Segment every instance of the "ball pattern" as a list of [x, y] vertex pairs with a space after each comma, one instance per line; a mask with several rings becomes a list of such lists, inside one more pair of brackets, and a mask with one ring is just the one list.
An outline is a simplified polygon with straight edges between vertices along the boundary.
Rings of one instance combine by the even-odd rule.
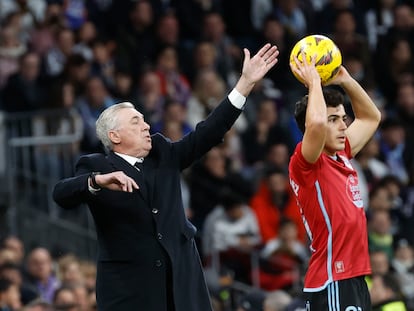
[[[342, 64], [342, 56], [340, 50], [330, 38], [322, 35], [310, 35], [303, 38], [296, 43], [291, 51], [290, 58], [290, 63], [295, 66], [294, 56], [296, 56], [300, 62], [302, 59], [302, 51], [304, 52], [306, 59], [310, 62], [312, 56], [316, 55], [316, 63], [315, 61], [316, 68], [321, 78], [322, 84], [325, 84], [335, 77], [339, 70]], [[303, 83], [302, 79], [293, 71], [292, 71], [294, 75], [299, 81]]]

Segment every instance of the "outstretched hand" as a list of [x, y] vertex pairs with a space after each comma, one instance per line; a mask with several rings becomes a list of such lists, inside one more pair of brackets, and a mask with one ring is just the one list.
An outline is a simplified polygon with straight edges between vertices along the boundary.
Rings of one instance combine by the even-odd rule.
[[255, 83], [262, 79], [271, 68], [278, 62], [278, 58], [279, 52], [276, 46], [266, 43], [252, 58], [248, 49], [244, 48], [244, 58], [242, 71], [241, 76], [236, 86], [236, 88], [242, 95], [246, 96], [249, 94]]

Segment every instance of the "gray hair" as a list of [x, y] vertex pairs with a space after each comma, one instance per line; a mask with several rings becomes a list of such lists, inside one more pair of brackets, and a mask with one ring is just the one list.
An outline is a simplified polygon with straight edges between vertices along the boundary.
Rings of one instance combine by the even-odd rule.
[[129, 108], [135, 108], [133, 104], [129, 102], [122, 102], [111, 106], [105, 109], [100, 115], [96, 122], [96, 132], [97, 136], [107, 150], [113, 150], [113, 144], [108, 135], [109, 131], [114, 130], [119, 126], [117, 116], [117, 112], [122, 109]]

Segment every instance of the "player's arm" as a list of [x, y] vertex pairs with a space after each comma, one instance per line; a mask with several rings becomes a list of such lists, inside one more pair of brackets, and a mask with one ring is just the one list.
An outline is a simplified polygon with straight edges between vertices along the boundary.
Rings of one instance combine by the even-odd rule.
[[[305, 127], [305, 131], [303, 136], [301, 152], [306, 161], [310, 163], [315, 163], [318, 159], [323, 151], [325, 143], [328, 123], [327, 122], [327, 110], [325, 101], [323, 95], [320, 77], [315, 67], [315, 58], [312, 59], [310, 63], [306, 61], [302, 63], [295, 57], [296, 66], [291, 66], [292, 70], [303, 80], [305, 85], [308, 89], [308, 103], [306, 112]], [[301, 59], [305, 59], [304, 54]]]
[[341, 86], [347, 94], [350, 100], [355, 117], [354, 121], [351, 124], [346, 131], [346, 134], [350, 144], [352, 156], [355, 156], [370, 139], [377, 129], [381, 118], [381, 114], [377, 107], [366, 92], [355, 79], [352, 78], [344, 67], [341, 68], [338, 74], [332, 82]]

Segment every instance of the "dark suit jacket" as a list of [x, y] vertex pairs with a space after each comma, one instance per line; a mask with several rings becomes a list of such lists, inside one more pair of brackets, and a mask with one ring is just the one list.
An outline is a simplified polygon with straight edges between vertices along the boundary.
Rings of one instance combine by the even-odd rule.
[[214, 146], [222, 142], [224, 135], [234, 123], [241, 111], [233, 106], [227, 97], [205, 121], [198, 124], [195, 130], [178, 142], [172, 143], [160, 134], [152, 135], [152, 149], [144, 162], [144, 175], [145, 187], [132, 193], [120, 192], [103, 189], [94, 195], [88, 191], [87, 180], [90, 172], [106, 173], [121, 170], [134, 179], [142, 186], [143, 178], [137, 170], [122, 158], [111, 152], [106, 156], [102, 154], [94, 154], [81, 157], [77, 163], [75, 177], [64, 179], [56, 185], [53, 194], [54, 200], [64, 208], [72, 208], [84, 202], [88, 204], [96, 225], [98, 240], [98, 261], [97, 292], [98, 310], [103, 311], [128, 311], [132, 310], [155, 311], [167, 310], [167, 298], [166, 282], [172, 277], [172, 285], [176, 311], [210, 311], [211, 307], [199, 257], [194, 240], [196, 229], [185, 217], [181, 196], [180, 181], [180, 172], [198, 159]]

